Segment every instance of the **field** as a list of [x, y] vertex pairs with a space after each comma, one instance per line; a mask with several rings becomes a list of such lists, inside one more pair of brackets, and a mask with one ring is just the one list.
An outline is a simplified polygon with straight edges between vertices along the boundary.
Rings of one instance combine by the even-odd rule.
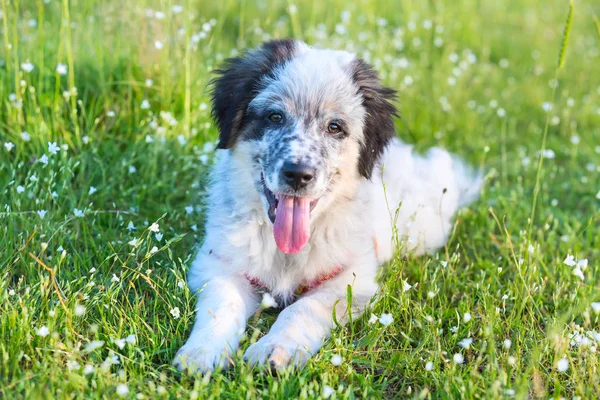
[[[426, 398], [597, 398], [600, 391], [600, 27], [600, 3], [590, 0], [567, 1], [465, 0], [461, 2], [360, 0], [278, 2], [274, 0], [181, 1], [125, 0], [0, 0], [0, 398]], [[377, 68], [386, 85], [400, 91], [398, 136], [422, 150], [435, 145], [446, 147], [485, 170], [486, 182], [480, 200], [459, 214], [450, 243], [438, 253], [423, 257], [397, 257], [382, 270], [381, 288], [365, 316], [333, 331], [333, 337], [303, 370], [274, 374], [264, 369], [250, 369], [241, 359], [242, 350], [266, 332], [278, 313], [269, 309], [252, 319], [234, 368], [205, 376], [184, 376], [170, 365], [193, 323], [194, 295], [186, 287], [186, 271], [203, 234], [202, 199], [218, 133], [210, 117], [208, 81], [220, 61], [270, 38], [299, 37], [313, 46], [353, 50]], [[394, 316], [391, 325], [368, 321], [385, 313]]]

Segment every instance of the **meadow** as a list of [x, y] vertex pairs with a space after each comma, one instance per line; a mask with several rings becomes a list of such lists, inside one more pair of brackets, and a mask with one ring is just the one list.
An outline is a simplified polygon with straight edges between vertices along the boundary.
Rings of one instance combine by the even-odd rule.
[[[600, 394], [600, 24], [600, 3], [591, 0], [563, 1], [506, 0], [422, 1], [359, 0], [355, 1], [195, 0], [0, 0], [0, 398], [339, 398], [544, 398], [593, 399]], [[422, 257], [398, 256], [382, 269], [380, 290], [366, 315], [332, 331], [331, 339], [302, 371], [273, 372], [248, 366], [240, 359], [244, 349], [267, 331], [278, 312], [266, 309], [252, 319], [233, 368], [204, 376], [187, 376], [170, 365], [191, 327], [195, 300], [186, 285], [186, 272], [203, 234], [203, 193], [218, 133], [210, 116], [210, 74], [224, 59], [271, 38], [301, 38], [313, 46], [352, 50], [378, 69], [385, 84], [399, 91], [398, 136], [422, 150], [439, 144], [485, 170], [485, 185], [481, 198], [458, 216], [449, 244], [437, 253]]]

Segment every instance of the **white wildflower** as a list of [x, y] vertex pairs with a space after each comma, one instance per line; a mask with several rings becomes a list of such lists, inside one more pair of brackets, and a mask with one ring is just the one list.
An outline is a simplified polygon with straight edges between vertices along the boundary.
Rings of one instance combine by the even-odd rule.
[[331, 363], [335, 366], [339, 366], [342, 364], [343, 360], [342, 356], [338, 354], [334, 354], [331, 359]]
[[80, 369], [80, 364], [73, 360], [69, 360], [66, 362], [66, 366], [69, 371], [76, 371]]
[[574, 256], [569, 254], [565, 259], [563, 262], [567, 265], [571, 267], [575, 266], [576, 264]]
[[46, 326], [42, 326], [36, 330], [36, 334], [41, 337], [45, 337], [49, 335], [50, 331]]
[[123, 349], [125, 345], [126, 344], [125, 339], [111, 339], [114, 344], [120, 349]]
[[89, 364], [86, 364], [83, 370], [84, 375], [89, 375], [93, 373], [94, 371], [94, 366]]
[[213, 142], [206, 142], [203, 147], [203, 152], [206, 153], [210, 153], [214, 150], [215, 146]]
[[547, 112], [553, 109], [553, 104], [549, 102], [544, 102], [542, 105], [543, 110]]
[[324, 398], [328, 398], [335, 393], [335, 391], [331, 386], [325, 385], [323, 389], [323, 394], [322, 394]]
[[52, 154], [52, 155], [56, 155], [60, 149], [56, 142], [48, 142], [48, 152]]
[[125, 397], [129, 395], [129, 389], [127, 385], [122, 383], [122, 384], [117, 385], [116, 390], [117, 395], [120, 397]]
[[85, 352], [90, 352], [102, 347], [105, 343], [104, 341], [92, 341], [86, 345], [84, 349]]
[[86, 310], [84, 306], [79, 304], [75, 306], [74, 310], [74, 314], [77, 316], [82, 316], [84, 315]]
[[24, 62], [26, 63], [22, 63], [21, 66], [22, 70], [26, 72], [26, 73], [30, 73], [35, 68], [33, 64], [30, 62]]
[[580, 137], [576, 135], [574, 135], [570, 137], [570, 140], [573, 145], [578, 145], [580, 142]]
[[389, 326], [393, 321], [393, 317], [392, 314], [388, 313], [389, 314], [383, 313], [379, 319], [379, 321], [380, 323], [385, 326]]
[[153, 223], [149, 228], [149, 230], [156, 233], [159, 232], [160, 228], [159, 230], [159, 224], [155, 223]]
[[56, 68], [56, 72], [60, 75], [66, 75], [67, 73], [67, 66], [65, 65], [66, 64], [58, 63]]
[[558, 372], [564, 372], [568, 370], [569, 368], [569, 362], [566, 358], [562, 358], [557, 362], [556, 367]]
[[170, 313], [173, 317], [173, 318], [177, 319], [181, 316], [180, 311], [178, 307], [176, 307], [172, 309], [171, 308]]
[[473, 341], [473, 339], [471, 338], [466, 338], [457, 343], [457, 344], [465, 349], [469, 349]]
[[273, 296], [269, 293], [263, 293], [263, 297], [261, 303], [261, 307], [265, 309], [271, 308], [275, 308], [278, 306], [277, 302]]

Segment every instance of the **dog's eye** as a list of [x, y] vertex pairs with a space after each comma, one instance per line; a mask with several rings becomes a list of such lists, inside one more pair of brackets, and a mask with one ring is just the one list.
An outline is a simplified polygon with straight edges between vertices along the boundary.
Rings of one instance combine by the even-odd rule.
[[332, 134], [337, 134], [341, 132], [342, 132], [341, 126], [337, 123], [333, 122], [328, 125], [328, 132]]
[[283, 115], [282, 114], [278, 112], [274, 112], [269, 115], [268, 119], [272, 122], [276, 123], [280, 123], [283, 119]]

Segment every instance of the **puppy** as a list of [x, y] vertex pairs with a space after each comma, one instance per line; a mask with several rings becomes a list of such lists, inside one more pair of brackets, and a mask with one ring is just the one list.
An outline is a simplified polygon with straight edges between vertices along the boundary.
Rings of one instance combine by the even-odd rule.
[[268, 333], [246, 349], [244, 359], [253, 364], [269, 364], [276, 369], [304, 365], [331, 333], [333, 307], [341, 323], [348, 319], [347, 286], [351, 285], [353, 293], [351, 311], [355, 317], [362, 312], [378, 288], [376, 280], [378, 266], [390, 259], [397, 248], [415, 254], [430, 252], [444, 245], [452, 228], [452, 218], [458, 209], [476, 199], [481, 187], [481, 176], [444, 150], [432, 149], [423, 157], [395, 137], [395, 91], [381, 85], [376, 72], [363, 60], [348, 52], [316, 49], [296, 40], [270, 41], [240, 57], [229, 59], [213, 82], [212, 111], [220, 133], [217, 158], [211, 174], [206, 209], [206, 235], [202, 246], [189, 272], [188, 283], [198, 296], [196, 320], [188, 340], [176, 355], [174, 363], [181, 370], [205, 372], [231, 364], [246, 326], [246, 320], [258, 310], [265, 292], [270, 294], [283, 309]]

